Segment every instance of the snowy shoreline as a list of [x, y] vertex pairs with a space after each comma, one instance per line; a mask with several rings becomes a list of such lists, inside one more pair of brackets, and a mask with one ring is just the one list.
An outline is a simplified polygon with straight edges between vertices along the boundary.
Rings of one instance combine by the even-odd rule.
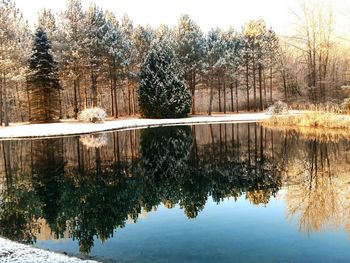
[[64, 120], [58, 123], [40, 124], [16, 124], [0, 128], [0, 140], [26, 139], [35, 138], [46, 138], [77, 135], [122, 130], [137, 129], [151, 127], [181, 125], [191, 125], [213, 123], [246, 122], [256, 122], [272, 117], [264, 113], [241, 113], [239, 114], [231, 114], [207, 116], [194, 116], [186, 118], [176, 119], [145, 119], [141, 118], [109, 120], [99, 124], [85, 123], [69, 120]]
[[40, 249], [27, 245], [22, 244], [5, 239], [0, 237], [0, 262], [5, 263], [23, 263], [25, 262], [32, 263], [36, 262], [45, 263], [59, 262], [63, 263], [67, 262], [74, 263], [94, 263], [98, 261], [90, 260], [83, 260], [78, 258]]

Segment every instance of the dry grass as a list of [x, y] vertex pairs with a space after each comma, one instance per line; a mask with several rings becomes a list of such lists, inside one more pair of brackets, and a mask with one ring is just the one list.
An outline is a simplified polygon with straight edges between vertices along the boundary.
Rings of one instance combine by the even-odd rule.
[[327, 112], [341, 114], [343, 111], [343, 106], [336, 102], [330, 102], [319, 104], [314, 104], [307, 102], [303, 102], [299, 103], [293, 102], [295, 103], [289, 104], [289, 109], [308, 111], [323, 112]]
[[281, 127], [285, 126], [292, 127], [305, 127], [314, 128], [335, 129], [339, 129], [346, 130], [350, 131], [350, 115], [340, 114], [332, 112], [320, 111], [306, 111], [296, 115], [286, 115], [274, 116], [264, 121], [265, 124], [270, 125]]
[[263, 121], [262, 124], [267, 127], [276, 128], [281, 130], [295, 132], [299, 134], [306, 139], [312, 139], [316, 138], [322, 141], [338, 141], [341, 139], [350, 139], [350, 115], [341, 114], [335, 110], [330, 110], [326, 111], [318, 109], [314, 111], [305, 111], [299, 114], [295, 115], [275, 115], [270, 118]]

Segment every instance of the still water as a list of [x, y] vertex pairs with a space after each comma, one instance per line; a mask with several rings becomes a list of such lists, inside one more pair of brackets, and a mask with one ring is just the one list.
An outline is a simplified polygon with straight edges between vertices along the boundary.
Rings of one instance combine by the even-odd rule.
[[24, 243], [31, 243], [37, 247], [85, 258], [90, 258], [105, 262], [350, 262], [350, 153], [350, 142], [342, 138], [331, 139], [318, 136], [302, 136], [295, 132], [282, 132], [264, 128], [255, 123], [247, 124], [224, 124], [157, 128], [42, 140], [0, 141], [0, 235]]

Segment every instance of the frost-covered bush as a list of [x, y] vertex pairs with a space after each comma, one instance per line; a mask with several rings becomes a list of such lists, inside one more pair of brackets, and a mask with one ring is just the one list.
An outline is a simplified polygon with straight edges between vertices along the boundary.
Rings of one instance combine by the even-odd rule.
[[84, 135], [80, 137], [80, 141], [85, 147], [90, 148], [99, 148], [103, 146], [107, 145], [108, 140], [106, 134], [90, 134], [88, 135]]
[[288, 113], [288, 105], [285, 103], [281, 101], [277, 101], [266, 110], [266, 113], [269, 114], [284, 114]]
[[96, 107], [92, 107], [94, 108], [89, 108], [85, 109], [79, 114], [78, 119], [81, 121], [85, 122], [100, 123], [104, 122], [106, 117], [106, 113], [102, 108]]
[[184, 74], [177, 57], [173, 50], [170, 48], [170, 44], [165, 41], [154, 41], [152, 44], [143, 64], [141, 66], [139, 76], [140, 81], [139, 88], [139, 103], [141, 115], [145, 117], [160, 118], [172, 118], [186, 117], [191, 108], [191, 96], [186, 86], [185, 81]]
[[341, 103], [341, 108], [344, 113], [349, 114], [350, 112], [350, 98], [346, 98], [346, 100], [345, 98], [342, 104]]

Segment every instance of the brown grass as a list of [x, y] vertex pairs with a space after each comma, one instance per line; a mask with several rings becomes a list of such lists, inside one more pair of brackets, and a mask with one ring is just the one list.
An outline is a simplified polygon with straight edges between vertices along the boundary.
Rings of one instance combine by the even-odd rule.
[[280, 127], [286, 126], [291, 127], [305, 127], [314, 128], [337, 129], [341, 129], [350, 131], [350, 115], [340, 114], [332, 112], [320, 111], [306, 111], [300, 114], [292, 115], [275, 115], [270, 118], [263, 121], [263, 123], [268, 125]]
[[312, 139], [316, 138], [323, 141], [338, 141], [341, 139], [350, 139], [350, 115], [341, 114], [330, 111], [322, 111], [318, 110], [316, 111], [306, 111], [302, 113], [295, 115], [275, 115], [270, 118], [263, 121], [262, 125], [266, 127], [276, 128], [280, 130], [296, 132], [306, 139]]

